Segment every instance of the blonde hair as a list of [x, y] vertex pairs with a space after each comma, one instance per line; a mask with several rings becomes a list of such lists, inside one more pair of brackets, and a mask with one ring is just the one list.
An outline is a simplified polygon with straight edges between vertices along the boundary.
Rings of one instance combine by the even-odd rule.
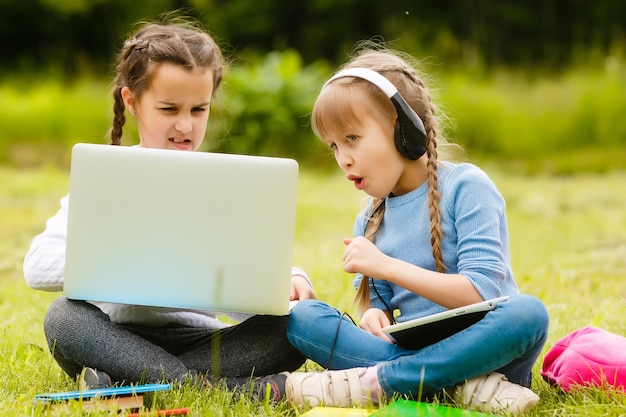
[[[443, 273], [445, 268], [441, 249], [442, 231], [439, 205], [440, 195], [438, 187], [438, 143], [447, 143], [440, 133], [438, 115], [439, 111], [432, 102], [431, 95], [416, 70], [416, 64], [413, 59], [398, 52], [379, 48], [373, 49], [366, 47], [356, 53], [342, 68], [367, 68], [380, 73], [389, 80], [423, 121], [427, 135], [427, 169], [428, 199], [430, 223], [430, 241], [437, 270]], [[387, 96], [376, 86], [360, 78], [345, 77], [333, 81], [330, 85], [344, 88], [325, 88], [316, 101], [312, 113], [312, 128], [317, 138], [322, 138], [336, 127], [358, 122], [354, 105], [350, 98], [353, 94], [352, 87], [367, 91], [369, 102], [358, 101], [360, 110], [366, 109], [366, 114], [387, 119], [391, 125], [397, 116], [395, 108]], [[365, 237], [375, 243], [376, 235], [381, 226], [385, 209], [385, 198], [372, 198], [365, 231]], [[365, 311], [370, 306], [369, 277], [364, 276], [360, 283], [355, 299], [361, 311]]]
[[221, 51], [211, 36], [196, 26], [190, 21], [178, 18], [164, 23], [149, 23], [140, 28], [131, 38], [126, 41], [118, 58], [117, 73], [113, 90], [114, 103], [113, 107], [114, 115], [110, 136], [112, 145], [120, 145], [124, 125], [126, 121], [124, 112], [125, 108], [121, 93], [122, 87], [128, 87], [138, 99], [148, 89], [158, 65], [166, 63], [180, 66], [190, 71], [196, 68], [210, 69], [213, 73], [213, 90], [217, 89], [222, 79], [224, 62]]

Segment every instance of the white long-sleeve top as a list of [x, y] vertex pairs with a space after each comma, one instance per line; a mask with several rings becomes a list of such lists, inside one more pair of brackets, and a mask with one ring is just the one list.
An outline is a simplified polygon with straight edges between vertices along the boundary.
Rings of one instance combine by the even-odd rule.
[[[63, 291], [69, 196], [61, 198], [61, 207], [57, 213], [47, 221], [45, 230], [33, 239], [30, 248], [25, 257], [23, 265], [24, 276], [28, 286], [34, 289], [46, 291]], [[111, 321], [118, 323], [131, 323], [158, 326], [173, 324], [214, 329], [230, 326], [219, 320], [218, 316], [225, 315], [236, 321], [240, 321], [252, 316], [246, 313], [226, 313], [218, 311], [183, 309], [98, 302], [92, 302], [110, 317]], [[292, 276], [302, 276], [311, 284], [310, 280], [305, 272], [299, 268], [292, 266]]]

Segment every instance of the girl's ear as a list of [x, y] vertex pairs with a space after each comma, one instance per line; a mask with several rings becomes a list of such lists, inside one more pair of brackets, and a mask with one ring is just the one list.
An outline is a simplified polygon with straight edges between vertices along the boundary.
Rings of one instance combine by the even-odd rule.
[[121, 95], [126, 109], [134, 116], [135, 116], [134, 110], [135, 98], [135, 97], [131, 90], [126, 86], [121, 89]]

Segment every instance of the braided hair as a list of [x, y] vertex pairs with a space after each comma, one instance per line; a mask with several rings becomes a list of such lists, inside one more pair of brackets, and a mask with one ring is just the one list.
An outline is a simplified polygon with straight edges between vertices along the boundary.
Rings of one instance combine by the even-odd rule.
[[[443, 273], [445, 268], [441, 247], [442, 235], [440, 209], [439, 207], [440, 195], [438, 187], [438, 152], [437, 145], [440, 135], [437, 115], [439, 111], [432, 102], [430, 93], [412, 63], [412, 59], [390, 50], [366, 48], [356, 53], [354, 57], [345, 64], [342, 69], [361, 67], [377, 71], [390, 81], [423, 121], [427, 136], [427, 144], [426, 148], [427, 162], [428, 201], [430, 222], [430, 241], [437, 270]], [[312, 120], [313, 131], [319, 138], [342, 122], [338, 118], [352, 115], [355, 111], [348, 109], [324, 109], [318, 99], [313, 109]], [[367, 89], [380, 112], [391, 120], [397, 116], [395, 108], [387, 97], [379, 88], [364, 80], [347, 77], [333, 82], [336, 83], [347, 83]], [[382, 224], [385, 210], [385, 198], [372, 198], [364, 235], [370, 241], [375, 242], [376, 235]], [[369, 277], [363, 277], [358, 287], [355, 299], [361, 311], [365, 311], [370, 306]]]
[[112, 93], [114, 100], [113, 108], [114, 114], [110, 136], [112, 145], [120, 145], [125, 121], [125, 108], [121, 92], [124, 87], [128, 87], [138, 99], [149, 86], [156, 69], [161, 64], [174, 64], [190, 71], [196, 68], [210, 69], [213, 73], [213, 90], [217, 89], [221, 82], [223, 70], [223, 57], [219, 48], [211, 36], [190, 23], [181, 21], [173, 21], [168, 23], [150, 23], [142, 27], [130, 38], [124, 44], [117, 61], [117, 72]]

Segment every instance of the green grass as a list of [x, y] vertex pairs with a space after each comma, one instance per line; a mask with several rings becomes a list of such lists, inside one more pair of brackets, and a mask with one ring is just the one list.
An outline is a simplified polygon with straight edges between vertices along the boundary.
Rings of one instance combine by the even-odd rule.
[[[485, 170], [490, 174], [508, 201], [512, 260], [517, 279], [522, 291], [541, 297], [551, 314], [550, 335], [544, 352], [561, 337], [582, 326], [595, 325], [618, 334], [626, 335], [626, 215], [625, 171], [596, 175], [589, 174], [566, 177], [518, 176], [496, 166], [486, 166]], [[31, 238], [43, 229], [46, 219], [57, 211], [59, 199], [66, 193], [68, 186], [67, 172], [54, 169], [22, 170], [0, 168], [0, 266], [0, 314], [2, 318], [2, 338], [0, 344], [0, 410], [7, 416], [53, 415], [40, 410], [32, 413], [31, 400], [37, 392], [74, 390], [73, 382], [63, 374], [48, 352], [42, 332], [42, 321], [47, 307], [58, 294], [28, 289], [22, 277], [21, 263]], [[353, 217], [363, 204], [363, 196], [338, 175], [326, 175], [305, 171], [301, 173], [294, 263], [308, 271], [315, 282], [317, 297], [353, 314], [351, 276], [343, 272], [340, 258], [343, 251], [342, 237], [351, 235]], [[277, 405], [234, 398], [222, 389], [202, 390], [184, 384], [167, 393], [156, 394], [152, 399], [158, 407], [190, 407], [192, 416], [216, 415], [221, 416], [296, 416], [301, 413], [285, 403]], [[542, 398], [540, 405], [527, 415], [536, 416], [626, 416], [626, 395], [606, 395], [601, 390], [589, 390], [569, 396], [549, 386], [538, 376], [542, 358], [536, 364], [533, 386]]]

